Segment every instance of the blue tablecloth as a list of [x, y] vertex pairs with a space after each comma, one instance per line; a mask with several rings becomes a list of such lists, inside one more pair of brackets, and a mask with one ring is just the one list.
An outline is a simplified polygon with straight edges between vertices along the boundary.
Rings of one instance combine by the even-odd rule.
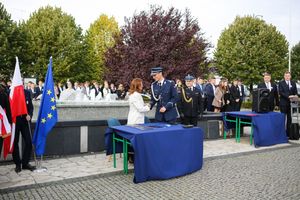
[[[276, 144], [285, 143], [289, 142], [288, 141], [286, 134], [285, 127], [285, 115], [281, 113], [275, 112], [261, 113], [257, 113], [249, 111], [242, 111], [238, 112], [229, 112], [223, 113], [223, 116], [232, 117], [238, 117], [244, 120], [247, 119], [252, 122], [253, 126], [253, 130], [254, 142], [255, 146], [268, 146]], [[224, 121], [225, 127], [227, 129], [234, 128], [235, 124], [230, 122]]]
[[[112, 142], [112, 132], [114, 131], [119, 135], [131, 141], [131, 143], [134, 150], [134, 182], [137, 183], [143, 182], [148, 180], [163, 179], [168, 179], [174, 177], [180, 176], [194, 172], [202, 168], [203, 160], [203, 133], [202, 129], [197, 127], [191, 128], [183, 128], [182, 125], [171, 125], [160, 123], [150, 123], [145, 125], [145, 130], [140, 129], [143, 127], [120, 126], [116, 126], [107, 129], [105, 137], [106, 146], [108, 154], [111, 154]], [[121, 152], [123, 148], [119, 148], [118, 151]]]

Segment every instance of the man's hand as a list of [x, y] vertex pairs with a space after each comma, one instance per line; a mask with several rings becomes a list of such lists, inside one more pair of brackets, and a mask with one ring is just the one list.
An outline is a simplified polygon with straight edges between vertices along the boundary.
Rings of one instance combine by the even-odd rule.
[[6, 138], [12, 134], [10, 133], [6, 133], [8, 134], [2, 135], [3, 140], [5, 138]]
[[27, 121], [30, 121], [31, 119], [30, 115], [27, 115], [26, 118]]
[[167, 110], [166, 109], [165, 107], [161, 107], [160, 110], [161, 113], [163, 113]]
[[240, 99], [237, 99], [234, 101], [239, 102]]

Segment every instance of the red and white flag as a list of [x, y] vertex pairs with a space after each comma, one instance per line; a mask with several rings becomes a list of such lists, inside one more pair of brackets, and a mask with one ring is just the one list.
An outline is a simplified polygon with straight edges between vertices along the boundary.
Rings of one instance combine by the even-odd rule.
[[11, 133], [11, 126], [7, 118], [6, 112], [5, 111], [0, 104], [0, 136], [4, 136]]
[[8, 153], [12, 153], [13, 149], [13, 145], [15, 137], [15, 132], [16, 120], [17, 116], [28, 114], [26, 105], [25, 98], [24, 88], [21, 76], [18, 58], [16, 56], [16, 63], [13, 77], [12, 84], [10, 88], [10, 93], [9, 98], [11, 110], [12, 120], [12, 135], [4, 139], [4, 149], [3, 154], [4, 152], [4, 157], [5, 159]]

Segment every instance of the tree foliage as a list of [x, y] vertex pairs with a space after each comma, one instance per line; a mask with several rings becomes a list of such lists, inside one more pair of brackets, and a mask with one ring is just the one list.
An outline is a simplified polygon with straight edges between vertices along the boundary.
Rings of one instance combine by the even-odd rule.
[[237, 17], [232, 24], [221, 33], [214, 56], [217, 67], [220, 74], [225, 77], [231, 79], [238, 77], [242, 79], [247, 85], [256, 84], [262, 80], [262, 74], [267, 71], [272, 74], [273, 80], [278, 80], [282, 78], [283, 74], [287, 69], [288, 43], [284, 35], [277, 30], [275, 26], [268, 24], [263, 20], [252, 16], [247, 16], [245, 17]]
[[22, 39], [21, 34], [18, 28], [16, 23], [11, 20], [11, 16], [7, 12], [2, 3], [0, 1], [0, 69], [1, 79], [7, 79], [11, 78], [14, 70], [15, 62], [15, 56], [17, 56], [22, 48]]
[[293, 79], [300, 80], [300, 42], [298, 43], [292, 48], [291, 55], [291, 71]]
[[118, 25], [114, 18], [115, 17], [109, 17], [106, 15], [101, 15], [95, 22], [91, 24], [86, 34], [85, 38], [85, 42], [87, 46], [87, 51], [86, 58], [87, 64], [92, 73], [91, 74], [90, 78], [94, 80], [102, 80], [103, 76], [103, 73], [105, 69], [105, 54], [108, 48], [114, 46], [115, 42], [114, 38], [119, 36], [120, 32]]
[[135, 15], [131, 18], [125, 20], [125, 24], [122, 28], [120, 37], [116, 41], [116, 45], [108, 50], [106, 57], [107, 74], [105, 72], [105, 78], [112, 82], [128, 84], [130, 80], [136, 77], [142, 78], [147, 88], [153, 80], [150, 76], [150, 69], [156, 65], [160, 65], [164, 67], [164, 74], [169, 78], [182, 78], [188, 73], [195, 75], [202, 73], [206, 70], [205, 66], [207, 61], [206, 53], [209, 45], [203, 37], [197, 22], [190, 14], [188, 10], [183, 13], [174, 8], [165, 11], [160, 7], [151, 6], [150, 12], [143, 11]]
[[59, 8], [55, 8], [48, 6], [47, 7], [41, 8], [30, 16], [29, 20], [21, 24], [21, 29], [26, 35], [27, 46], [26, 50], [27, 54], [26, 66], [28, 75], [33, 75], [39, 78], [43, 78], [45, 76], [50, 56], [53, 56], [54, 75], [54, 79], [59, 80], [65, 80], [71, 77], [78, 80], [83, 80], [89, 77], [87, 73], [86, 75], [85, 64], [82, 55], [85, 49], [82, 43], [82, 32], [81, 28], [77, 26], [73, 17], [65, 13]]

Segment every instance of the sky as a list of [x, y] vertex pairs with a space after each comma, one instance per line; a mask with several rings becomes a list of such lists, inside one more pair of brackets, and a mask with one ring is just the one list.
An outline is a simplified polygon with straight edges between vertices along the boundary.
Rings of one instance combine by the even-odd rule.
[[237, 15], [241, 16], [250, 15], [256, 16], [277, 27], [280, 32], [285, 35], [291, 47], [300, 42], [300, 0], [128, 0], [126, 1], [118, 0], [44, 0], [0, 0], [4, 5], [5, 9], [11, 14], [12, 19], [16, 21], [23, 20], [28, 20], [30, 14], [39, 8], [47, 5], [61, 7], [63, 11], [73, 16], [76, 22], [83, 30], [87, 30], [91, 24], [102, 14], [115, 17], [121, 27], [124, 23], [124, 17], [131, 18], [133, 14], [145, 10], [149, 10], [150, 5], [161, 5], [165, 10], [173, 6], [182, 11], [189, 9], [193, 17], [197, 19], [204, 36], [213, 46], [217, 46], [217, 41], [222, 31], [232, 23]]

